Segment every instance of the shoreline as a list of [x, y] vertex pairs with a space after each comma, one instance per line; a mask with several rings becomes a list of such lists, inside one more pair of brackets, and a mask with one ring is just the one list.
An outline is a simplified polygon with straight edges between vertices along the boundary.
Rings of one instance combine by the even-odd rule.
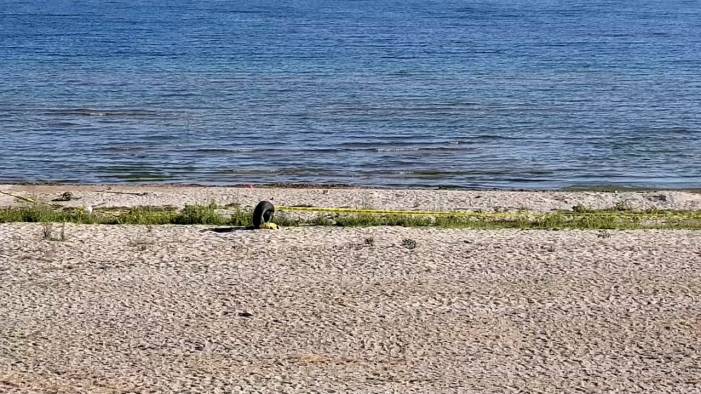
[[[270, 200], [276, 205], [313, 207], [419, 211], [482, 211], [506, 212], [524, 210], [539, 212], [570, 211], [579, 208], [598, 210], [612, 209], [701, 211], [701, 192], [672, 190], [603, 192], [599, 191], [527, 191], [471, 190], [394, 189], [313, 187], [306, 188], [292, 187], [251, 187], [160, 185], [70, 185], [66, 184], [44, 185], [0, 184], [0, 207], [11, 207], [20, 205], [21, 201], [11, 195], [19, 196], [47, 203], [56, 203], [67, 208], [78, 208], [90, 205], [105, 207], [171, 206], [181, 208], [186, 205], [201, 205], [214, 202], [220, 205], [238, 205], [242, 207], [253, 207], [261, 200]], [[69, 192], [77, 199], [61, 202], [55, 202], [64, 192]]]
[[30, 187], [35, 186], [64, 187], [115, 187], [156, 188], [160, 187], [173, 188], [187, 187], [196, 188], [247, 188], [251, 187], [265, 189], [342, 189], [383, 190], [413, 190], [436, 191], [457, 191], [478, 192], [482, 191], [501, 192], [531, 192], [535, 193], [564, 192], [595, 192], [608, 193], [631, 192], [678, 192], [701, 193], [701, 186], [693, 187], [670, 188], [662, 187], [646, 187], [619, 185], [612, 184], [608, 185], [572, 186], [560, 188], [533, 188], [479, 187], [435, 186], [397, 186], [359, 185], [336, 183], [323, 184], [307, 183], [263, 183], [259, 184], [243, 183], [218, 184], [192, 183], [180, 182], [176, 183], [158, 182], [154, 183], [142, 182], [102, 183], [58, 182], [6, 182], [0, 181], [0, 186], [17, 186]]

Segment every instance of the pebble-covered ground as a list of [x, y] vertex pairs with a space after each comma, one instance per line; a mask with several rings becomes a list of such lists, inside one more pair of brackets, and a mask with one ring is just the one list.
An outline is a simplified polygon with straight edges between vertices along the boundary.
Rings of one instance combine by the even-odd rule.
[[685, 231], [600, 232], [596, 231], [479, 231], [397, 228], [286, 228], [279, 230], [215, 232], [192, 226], [111, 226], [65, 225], [63, 241], [59, 224], [48, 230], [40, 224], [1, 224], [0, 229], [0, 392], [106, 393], [129, 392], [435, 392], [458, 393], [541, 392], [701, 393], [701, 232]]

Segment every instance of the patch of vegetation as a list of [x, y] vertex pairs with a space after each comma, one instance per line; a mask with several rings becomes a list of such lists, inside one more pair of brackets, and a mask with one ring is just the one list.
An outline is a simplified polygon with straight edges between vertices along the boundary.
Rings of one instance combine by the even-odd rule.
[[65, 226], [65, 221], [62, 225], [58, 234], [54, 234], [53, 223], [42, 223], [42, 239], [50, 241], [66, 241]]
[[[608, 210], [590, 210], [579, 208], [574, 210], [544, 213], [527, 211], [507, 212], [449, 212], [420, 213], [380, 211], [376, 213], [326, 210], [320, 212], [308, 211], [303, 215], [293, 215], [286, 211], [276, 213], [273, 222], [283, 227], [315, 225], [320, 226], [386, 226], [494, 229], [510, 228], [515, 229], [595, 229], [600, 230], [619, 229], [701, 229], [701, 211], [640, 211], [612, 209]], [[213, 203], [202, 205], [190, 205], [180, 209], [172, 207], [98, 208], [91, 212], [77, 208], [63, 208], [37, 203], [14, 208], [0, 208], [0, 223], [15, 222], [99, 224], [180, 225], [205, 225], [247, 227], [252, 225], [251, 213], [238, 207], [233, 210], [228, 210]]]

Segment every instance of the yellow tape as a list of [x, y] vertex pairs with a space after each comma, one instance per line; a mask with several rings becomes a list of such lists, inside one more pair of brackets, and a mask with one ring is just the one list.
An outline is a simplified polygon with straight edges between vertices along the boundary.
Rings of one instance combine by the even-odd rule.
[[443, 211], [412, 211], [390, 210], [355, 209], [351, 208], [332, 208], [310, 207], [297, 207], [277, 206], [276, 209], [280, 211], [295, 212], [321, 212], [351, 214], [387, 215], [397, 215], [412, 216], [416, 215], [437, 216], [458, 216], [462, 217], [486, 215], [493, 217], [497, 216], [510, 217], [514, 216], [514, 212], [508, 213], [484, 212], [475, 212], [457, 211], [453, 212]]

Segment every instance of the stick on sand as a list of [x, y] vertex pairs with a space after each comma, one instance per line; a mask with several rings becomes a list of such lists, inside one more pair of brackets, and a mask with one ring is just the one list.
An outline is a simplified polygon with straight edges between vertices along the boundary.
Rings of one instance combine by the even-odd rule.
[[0, 191], [1, 194], [4, 194], [15, 198], [21, 200], [32, 203], [36, 204], [36, 201], [32, 200], [33, 199], [27, 198], [22, 196], [14, 195], [10, 193], [2, 191]]
[[129, 195], [144, 196], [148, 195], [148, 192], [126, 192], [116, 191], [102, 190], [97, 192], [104, 193], [121, 194], [125, 195]]

